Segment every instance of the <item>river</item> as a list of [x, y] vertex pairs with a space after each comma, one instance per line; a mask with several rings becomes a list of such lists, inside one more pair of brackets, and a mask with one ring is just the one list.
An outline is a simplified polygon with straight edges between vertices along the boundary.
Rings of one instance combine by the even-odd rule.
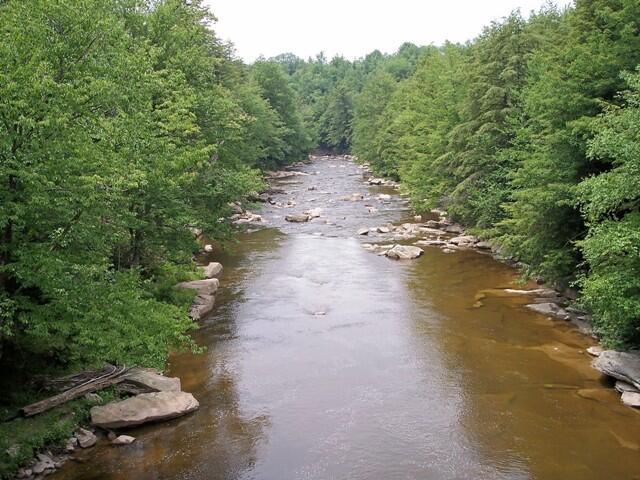
[[[296, 201], [294, 208], [283, 209], [267, 204], [261, 212], [268, 227], [239, 235], [229, 252], [213, 256], [225, 266], [217, 306], [194, 337], [209, 349], [202, 355], [182, 354], [171, 357], [168, 374], [182, 378], [182, 386], [200, 401], [200, 409], [187, 417], [130, 431], [138, 440], [125, 448], [103, 444], [81, 452], [50, 478], [58, 480], [85, 479], [254, 479], [258, 480], [325, 479], [631, 479], [640, 478], [640, 413], [622, 405], [611, 384], [592, 369], [585, 348], [594, 342], [563, 321], [552, 320], [524, 308], [527, 296], [488, 295], [477, 305], [478, 294], [487, 289], [513, 288], [518, 272], [487, 255], [469, 249], [450, 253], [429, 246], [418, 260], [396, 262], [363, 249], [362, 242], [376, 240], [355, 234], [358, 229], [411, 219], [405, 199], [387, 188], [367, 186], [357, 165], [334, 157], [301, 168], [309, 174], [276, 182], [286, 193], [275, 196], [279, 202]], [[307, 223], [285, 223], [284, 215], [322, 207], [324, 215]], [[356, 192], [368, 196], [364, 201], [340, 200]], [[393, 194], [391, 200], [378, 201], [379, 193]]]

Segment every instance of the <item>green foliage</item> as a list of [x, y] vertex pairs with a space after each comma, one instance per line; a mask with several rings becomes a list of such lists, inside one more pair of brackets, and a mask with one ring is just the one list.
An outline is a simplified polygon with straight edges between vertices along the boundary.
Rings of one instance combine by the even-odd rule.
[[278, 116], [282, 131], [282, 158], [277, 159], [278, 163], [282, 164], [300, 160], [303, 155], [311, 148], [310, 139], [305, 130], [295, 101], [294, 94], [284, 70], [280, 65], [274, 62], [258, 61], [251, 67], [251, 77], [261, 89], [261, 93]]
[[[486, 237], [492, 237], [506, 253], [523, 264], [525, 276], [540, 275], [563, 286], [579, 278], [584, 303], [593, 310], [595, 324], [605, 340], [614, 344], [637, 343], [640, 312], [638, 300], [638, 169], [637, 75], [620, 75], [640, 65], [640, 4], [634, 0], [577, 0], [575, 7], [560, 11], [550, 5], [524, 19], [518, 12], [488, 26], [479, 37], [466, 45], [449, 45], [421, 49], [418, 55], [410, 45], [389, 58], [375, 51], [354, 65], [361, 79], [354, 83], [352, 150], [378, 173], [398, 178], [418, 209], [444, 207], [452, 217]], [[626, 79], [633, 92], [620, 97]]]
[[595, 137], [589, 142], [588, 153], [591, 159], [609, 163], [612, 169], [589, 177], [579, 184], [577, 190], [579, 202], [589, 229], [586, 238], [578, 243], [588, 266], [588, 271], [580, 279], [584, 302], [595, 312], [595, 326], [600, 334], [613, 346], [624, 346], [629, 343], [637, 343], [640, 335], [640, 77], [640, 73], [622, 75], [632, 89], [624, 95], [624, 107], [609, 106], [594, 126]]
[[300, 116], [283, 72], [268, 78], [255, 74], [232, 57], [228, 46], [220, 42], [209, 27], [211, 16], [199, 1], [67, 0], [6, 1], [0, 7], [0, 166], [0, 368], [36, 355], [61, 369], [105, 362], [162, 366], [170, 350], [194, 347], [188, 333], [194, 326], [187, 315], [190, 296], [174, 292], [170, 285], [190, 274], [195, 243], [189, 228], [201, 228], [210, 239], [224, 240], [230, 231], [221, 219], [229, 214], [228, 203], [262, 187], [259, 169], [300, 157], [308, 147]]
[[[0, 479], [14, 478], [13, 475], [18, 468], [33, 457], [40, 448], [50, 445], [63, 445], [71, 436], [78, 426], [88, 420], [91, 403], [84, 399], [77, 399], [47, 412], [30, 418], [18, 418], [11, 421], [0, 423]], [[104, 403], [116, 398], [116, 393], [108, 389], [98, 393]], [[34, 397], [26, 397], [20, 405], [20, 407], [36, 400]]]

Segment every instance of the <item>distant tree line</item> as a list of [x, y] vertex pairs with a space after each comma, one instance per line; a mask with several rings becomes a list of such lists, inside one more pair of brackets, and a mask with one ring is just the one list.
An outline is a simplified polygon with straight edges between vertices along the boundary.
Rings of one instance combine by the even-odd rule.
[[337, 57], [328, 62], [323, 55], [304, 61], [288, 53], [273, 59], [284, 66], [299, 97], [303, 118], [316, 143], [324, 148], [352, 152], [371, 165], [376, 172], [399, 179], [417, 209], [445, 208], [453, 218], [499, 246], [503, 252], [522, 263], [526, 276], [540, 276], [551, 282], [577, 286], [582, 292], [580, 302], [593, 312], [593, 326], [609, 346], [639, 345], [640, 337], [640, 59], [640, 3], [636, 0], [577, 0], [573, 7], [562, 10], [549, 5], [525, 18], [518, 11], [486, 27], [479, 37], [465, 44], [419, 47], [407, 43], [391, 56], [376, 51], [356, 62]]

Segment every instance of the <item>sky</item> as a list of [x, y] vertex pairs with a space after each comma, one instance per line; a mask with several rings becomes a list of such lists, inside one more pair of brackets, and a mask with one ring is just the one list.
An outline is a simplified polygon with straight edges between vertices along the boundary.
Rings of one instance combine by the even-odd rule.
[[[472, 39], [481, 33], [482, 28], [494, 20], [498, 20], [518, 8], [525, 14], [544, 5], [546, 0], [309, 0], [204, 0], [219, 20], [214, 27], [219, 37], [234, 44], [238, 56], [249, 63], [260, 56], [271, 57], [281, 53], [291, 52], [303, 58], [314, 56], [322, 50], [329, 57], [339, 54], [349, 59], [359, 58], [376, 49], [386, 53], [393, 53], [403, 43], [408, 41], [418, 45], [441, 44], [446, 40], [461, 42]], [[571, 4], [571, 0], [556, 0], [556, 4], [563, 6]]]

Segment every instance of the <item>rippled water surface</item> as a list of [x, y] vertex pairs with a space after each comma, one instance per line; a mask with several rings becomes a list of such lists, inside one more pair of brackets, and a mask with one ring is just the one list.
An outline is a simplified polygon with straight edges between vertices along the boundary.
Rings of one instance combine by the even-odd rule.
[[[362, 249], [363, 238], [354, 233], [360, 228], [407, 220], [406, 202], [398, 195], [381, 202], [376, 196], [390, 190], [366, 185], [357, 166], [341, 159], [317, 161], [301, 170], [312, 175], [289, 178], [277, 184], [288, 192], [274, 197], [278, 202], [295, 201], [296, 207], [281, 209], [267, 204], [261, 212], [269, 228], [239, 235], [240, 242], [231, 252], [214, 257], [225, 265], [217, 308], [194, 336], [209, 349], [203, 354], [172, 357], [168, 374], [181, 377], [184, 390], [192, 392], [202, 404], [198, 412], [170, 422], [131, 430], [137, 441], [128, 447], [101, 446], [82, 452], [52, 477], [56, 479], [381, 479], [640, 479], [640, 413], [621, 405], [619, 397], [591, 366], [584, 349], [593, 342], [567, 325], [525, 310], [526, 297], [494, 295], [495, 289], [512, 287], [516, 272], [486, 255], [467, 250], [448, 254], [431, 247], [415, 261], [395, 262]], [[284, 215], [322, 207], [322, 217], [305, 224], [287, 224]], [[363, 201], [341, 200], [354, 192], [366, 195]], [[474, 305], [480, 292], [489, 289], [480, 306]]]

